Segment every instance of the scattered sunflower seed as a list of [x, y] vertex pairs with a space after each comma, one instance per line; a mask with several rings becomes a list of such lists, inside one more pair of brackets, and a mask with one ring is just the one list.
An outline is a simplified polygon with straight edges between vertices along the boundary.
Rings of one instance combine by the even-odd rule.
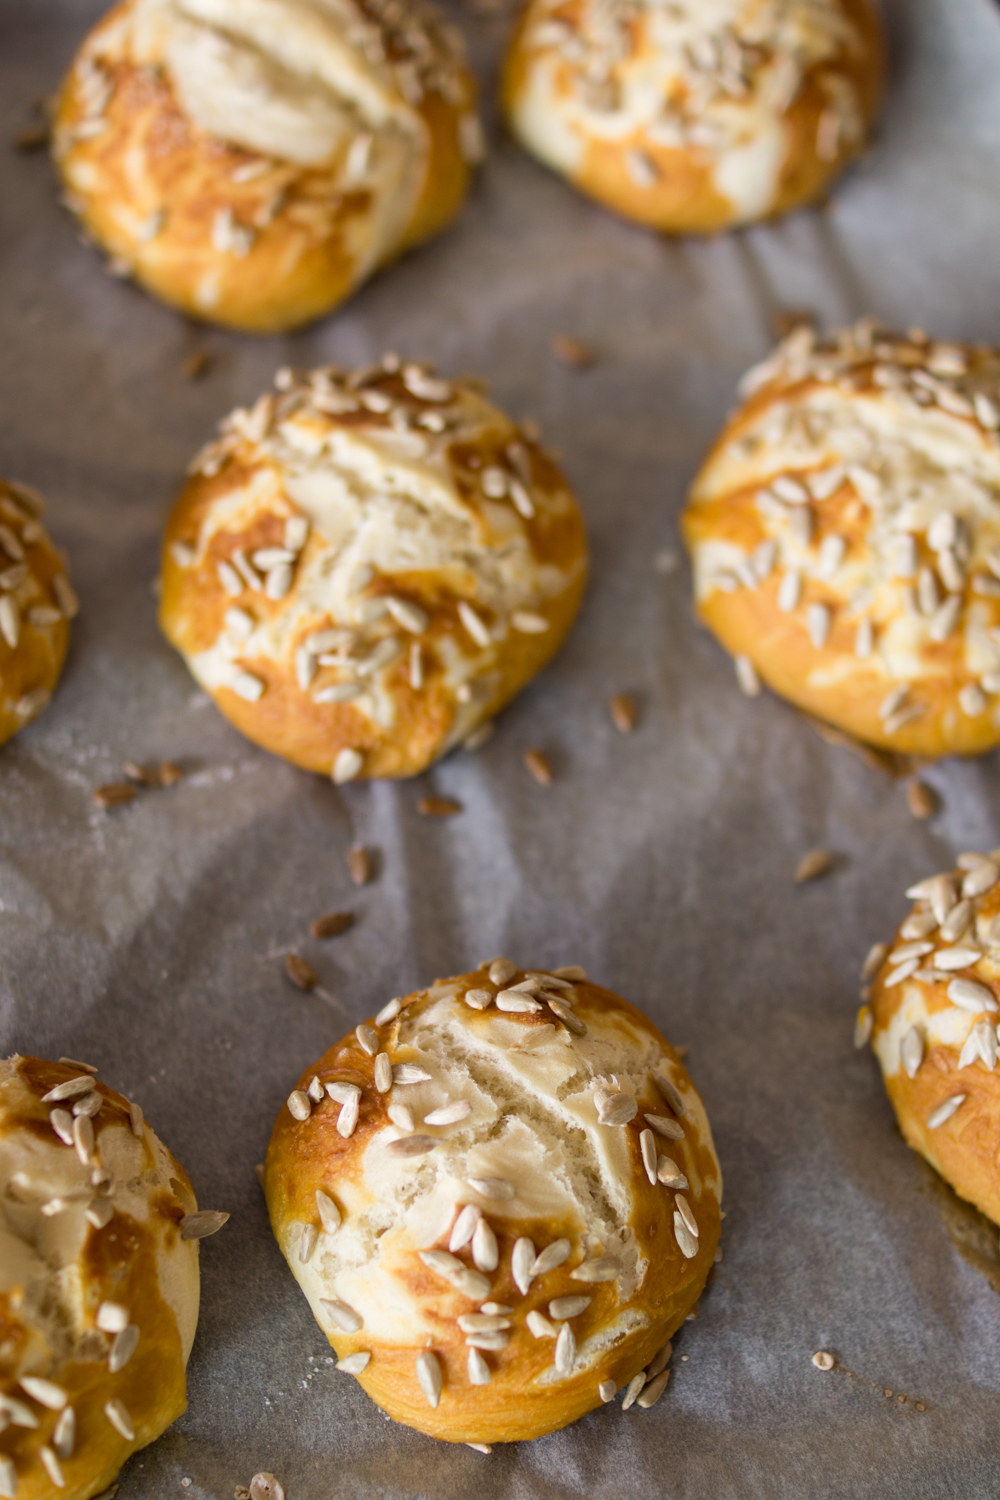
[[353, 925], [356, 919], [354, 912], [342, 911], [330, 913], [317, 919], [312, 922], [309, 929], [312, 937], [316, 939], [327, 939], [341, 934]]
[[550, 762], [544, 752], [539, 749], [530, 749], [523, 755], [523, 761], [526, 768], [535, 780], [542, 786], [548, 786], [552, 784], [553, 774]]
[[284, 965], [286, 974], [288, 978], [295, 986], [304, 991], [309, 991], [315, 988], [319, 981], [318, 976], [310, 964], [294, 952], [290, 952], [285, 956]]
[[131, 803], [135, 798], [135, 788], [127, 782], [120, 783], [109, 783], [98, 787], [92, 794], [92, 800], [97, 807], [106, 810]]
[[426, 796], [419, 799], [417, 806], [417, 810], [421, 815], [431, 817], [448, 817], [456, 815], [464, 811], [461, 803], [455, 799], [444, 797]]
[[594, 362], [594, 354], [591, 348], [572, 336], [561, 333], [555, 333], [550, 337], [549, 346], [552, 353], [562, 364], [581, 370], [589, 368]]
[[352, 844], [347, 853], [347, 862], [350, 876], [354, 884], [359, 887], [365, 885], [372, 877], [372, 860], [370, 852], [363, 846], [359, 844]]
[[662, 1395], [670, 1379], [671, 1372], [668, 1368], [654, 1378], [647, 1377], [647, 1382], [638, 1396], [636, 1404], [643, 1409], [648, 1409], [654, 1405]]
[[646, 1382], [645, 1371], [640, 1371], [628, 1384], [622, 1406], [623, 1411], [629, 1410], [636, 1401]]
[[796, 869], [794, 878], [796, 883], [800, 884], [812, 881], [822, 877], [832, 870], [834, 862], [832, 855], [824, 850], [817, 849], [807, 852], [801, 859]]
[[811, 1361], [814, 1366], [822, 1371], [827, 1372], [834, 1368], [835, 1362], [833, 1355], [826, 1351], [818, 1351], [812, 1356]]
[[934, 790], [925, 782], [919, 779], [914, 779], [907, 783], [906, 794], [909, 810], [913, 817], [920, 820], [925, 820], [934, 816], [938, 809], [938, 797]]
[[180, 1236], [182, 1240], [199, 1240], [214, 1234], [220, 1230], [230, 1217], [228, 1212], [201, 1210], [184, 1217], [180, 1222]]

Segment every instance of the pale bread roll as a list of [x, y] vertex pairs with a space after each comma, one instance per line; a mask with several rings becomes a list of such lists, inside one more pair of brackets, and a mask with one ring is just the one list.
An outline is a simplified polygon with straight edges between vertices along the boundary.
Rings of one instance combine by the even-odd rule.
[[460, 35], [420, 0], [124, 0], [89, 34], [63, 85], [56, 120], [53, 150], [68, 191], [66, 201], [112, 258], [116, 274], [130, 274], [156, 295], [197, 317], [251, 331], [287, 329], [327, 312], [378, 268], [443, 227], [458, 210], [483, 143]]
[[934, 341], [917, 330], [902, 337], [867, 319], [827, 338], [800, 327], [743, 382], [744, 402], [730, 418], [696, 478], [682, 524], [692, 558], [697, 611], [741, 665], [744, 683], [756, 676], [800, 707], [863, 741], [894, 751], [929, 757], [983, 752], [1000, 741], [1000, 356], [996, 350]]
[[670, 232], [709, 232], [779, 214], [818, 198], [844, 166], [864, 149], [881, 94], [884, 68], [881, 19], [867, 0], [593, 0], [528, 0], [507, 59], [502, 92], [511, 129], [529, 150], [584, 191], [628, 217]]
[[199, 682], [241, 731], [273, 752], [337, 780], [415, 774], [470, 735], [514, 696], [557, 650], [577, 613], [586, 577], [586, 543], [579, 508], [562, 474], [534, 440], [466, 380], [444, 381], [427, 367], [388, 357], [381, 364], [347, 374], [329, 367], [300, 375], [279, 371], [279, 391], [226, 418], [220, 439], [199, 454], [169, 523], [164, 548], [161, 624]]
[[9, 1500], [87, 1500], [105, 1490], [129, 1455], [154, 1440], [185, 1408], [185, 1367], [195, 1334], [199, 1301], [198, 1246], [190, 1228], [197, 1205], [188, 1177], [135, 1108], [79, 1065], [16, 1056], [0, 1062], [0, 1325], [0, 1495]]
[[622, 999], [568, 971], [529, 973], [499, 961], [391, 1003], [306, 1070], [276, 1121], [266, 1161], [265, 1190], [277, 1241], [344, 1367], [393, 1418], [446, 1441], [486, 1444], [541, 1436], [578, 1418], [648, 1371], [700, 1296], [715, 1257], [720, 1225], [721, 1177], [704, 1108], [676, 1054], [650, 1021]]

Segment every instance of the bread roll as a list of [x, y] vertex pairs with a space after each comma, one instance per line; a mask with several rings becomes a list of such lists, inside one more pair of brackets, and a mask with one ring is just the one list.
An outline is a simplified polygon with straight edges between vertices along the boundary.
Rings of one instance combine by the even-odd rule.
[[650, 1021], [618, 996], [580, 978], [582, 970], [525, 973], [504, 959], [391, 1003], [306, 1070], [277, 1119], [267, 1156], [264, 1185], [275, 1236], [343, 1368], [392, 1418], [445, 1441], [481, 1444], [537, 1437], [570, 1423], [631, 1382], [633, 1399], [652, 1363], [698, 1299], [712, 1265], [719, 1237], [721, 1178], [705, 1110], [676, 1054]]
[[0, 1453], [0, 1495], [9, 1500], [86, 1500], [106, 1489], [130, 1454], [154, 1440], [185, 1408], [185, 1367], [195, 1333], [199, 1299], [198, 1246], [188, 1235], [199, 1231], [195, 1199], [187, 1175], [142, 1118], [142, 1111], [93, 1077], [84, 1066], [16, 1056], [0, 1062]]
[[858, 739], [894, 751], [927, 757], [983, 752], [1000, 742], [1000, 358], [996, 351], [931, 341], [917, 330], [903, 338], [866, 320], [825, 340], [800, 327], [743, 382], [744, 403], [729, 420], [695, 480], [682, 524], [693, 561], [697, 610], [726, 647], [780, 694]]
[[67, 576], [66, 565], [40, 521], [45, 502], [32, 487], [17, 482], [0, 480], [0, 744], [43, 712], [57, 684], [69, 642], [69, 622], [79, 609], [76, 596]]
[[871, 0], [670, 0], [527, 0], [506, 64], [502, 94], [509, 124], [525, 147], [584, 191], [628, 217], [672, 233], [711, 232], [785, 212], [820, 197], [843, 167], [864, 149], [881, 94], [884, 67], [881, 24]]
[[[996, 1069], [1000, 1003], [1000, 851], [986, 855], [971, 853], [960, 856], [958, 868], [923, 880], [906, 891], [915, 903], [876, 973], [868, 1008], [860, 1013], [861, 1037], [873, 1024], [872, 1041], [904, 1137], [953, 1187], [955, 1191], [1000, 1225], [1000, 1178], [997, 1171], [997, 1149], [1000, 1138], [1000, 1080]], [[874, 963], [885, 949], [871, 955]]]
[[577, 505], [561, 473], [532, 439], [466, 381], [442, 381], [426, 367], [388, 357], [379, 365], [347, 375], [328, 367], [300, 377], [280, 371], [277, 396], [263, 396], [250, 412], [238, 410], [222, 424], [222, 437], [199, 455], [166, 531], [161, 623], [199, 682], [240, 730], [265, 748], [335, 779], [413, 775], [465, 738], [520, 690], [561, 645], [578, 608], [586, 576], [586, 542]]
[[73, 208], [121, 274], [131, 274], [153, 294], [197, 317], [243, 330], [266, 332], [292, 328], [330, 311], [375, 270], [444, 227], [458, 210], [482, 147], [473, 86], [459, 34], [419, 0], [124, 0], [87, 37], [63, 85], [56, 118], [54, 152]]

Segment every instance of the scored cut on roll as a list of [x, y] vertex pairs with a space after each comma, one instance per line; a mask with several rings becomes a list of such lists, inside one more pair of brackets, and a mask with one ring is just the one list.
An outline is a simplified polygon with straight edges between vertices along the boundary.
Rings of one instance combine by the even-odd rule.
[[0, 744], [10, 738], [38, 716], [49, 703], [61, 672], [69, 643], [70, 623], [78, 611], [78, 601], [68, 576], [66, 563], [53, 543], [41, 520], [45, 508], [43, 499], [32, 486], [16, 481], [0, 479]]
[[1000, 1139], [1000, 1077], [996, 1072], [1000, 1011], [1000, 848], [987, 854], [969, 852], [959, 857], [957, 868], [922, 880], [906, 891], [914, 904], [890, 948], [878, 944], [865, 967], [876, 970], [869, 1001], [859, 1014], [859, 1042], [870, 1035], [904, 1138], [966, 1199], [1000, 1225], [1000, 1182], [996, 1154]]
[[7, 1500], [85, 1500], [105, 1490], [129, 1455], [152, 1441], [186, 1408], [185, 1368], [196, 1330], [199, 1301], [198, 1238], [220, 1225], [227, 1215], [199, 1212], [187, 1174], [143, 1119], [142, 1110], [98, 1080], [89, 1065], [16, 1055], [0, 1062], [0, 1438], [0, 1495]]
[[197, 317], [254, 332], [285, 330], [326, 313], [377, 269], [447, 225], [465, 197], [472, 166], [482, 155], [482, 138], [461, 35], [422, 0], [123, 0], [87, 36], [62, 86], [52, 145], [67, 191], [66, 202], [112, 259], [115, 273], [134, 276], [151, 293]]
[[705, 1110], [677, 1055], [648, 1018], [575, 968], [526, 972], [505, 958], [390, 1003], [307, 1069], [278, 1115], [266, 1159], [264, 1185], [275, 1236], [339, 1362], [391, 1417], [439, 1439], [480, 1445], [538, 1437], [565, 1425], [627, 1388], [625, 1404], [652, 1405], [667, 1382], [670, 1338], [695, 1305], [713, 1265], [720, 1231], [721, 1177]]
[[263, 747], [336, 780], [414, 774], [467, 737], [508, 702], [555, 653], [576, 617], [586, 578], [586, 543], [580, 511], [565, 479], [531, 434], [490, 403], [471, 380], [442, 380], [427, 366], [388, 356], [379, 364], [347, 374], [329, 366], [303, 375], [279, 371], [277, 392], [226, 418], [219, 439], [198, 456], [166, 530], [161, 625], [200, 683], [237, 727]]
[[697, 610], [729, 652], [797, 706], [862, 740], [887, 749], [926, 757], [983, 752], [1000, 742], [1000, 352], [933, 340], [917, 329], [902, 337], [867, 319], [826, 338], [800, 326], [742, 382], [743, 404], [733, 413], [695, 479], [681, 525], [692, 557]]
[[670, 232], [709, 232], [779, 214], [818, 198], [844, 166], [864, 149], [883, 89], [884, 49], [880, 17], [870, 0], [672, 0], [527, 0], [504, 67], [503, 100], [510, 127], [525, 147], [584, 191], [626, 216]]

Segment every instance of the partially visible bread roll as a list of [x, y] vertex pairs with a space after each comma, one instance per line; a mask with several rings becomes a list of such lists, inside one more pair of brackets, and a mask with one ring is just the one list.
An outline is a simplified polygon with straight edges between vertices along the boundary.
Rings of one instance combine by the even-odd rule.
[[472, 79], [465, 65], [461, 36], [420, 0], [124, 0], [90, 33], [65, 81], [56, 118], [54, 153], [68, 190], [67, 201], [122, 274], [131, 274], [151, 292], [197, 317], [249, 331], [285, 330], [326, 313], [378, 268], [445, 226], [458, 210], [482, 147]]
[[[720, 1229], [721, 1177], [704, 1108], [676, 1054], [650, 1021], [625, 1001], [581, 977], [583, 971], [526, 972], [504, 959], [391, 1003], [306, 1070], [276, 1122], [265, 1166], [265, 1190], [275, 1236], [341, 1363], [392, 1418], [445, 1441], [484, 1444], [537, 1437], [569, 1423], [631, 1384], [633, 1400], [647, 1370], [659, 1377], [670, 1351], [663, 1348], [697, 1301], [713, 1263]], [[650, 1404], [666, 1382], [665, 1373], [645, 1397]]]
[[969, 853], [960, 857], [958, 868], [925, 879], [907, 890], [915, 903], [876, 973], [868, 1006], [861, 1013], [861, 1036], [872, 1026], [872, 1043], [904, 1137], [953, 1187], [955, 1191], [1000, 1225], [1000, 1075], [997, 1070], [1000, 1011], [1000, 851], [988, 855]]
[[59, 678], [69, 641], [69, 623], [79, 607], [67, 574], [66, 565], [48, 535], [40, 519], [45, 507], [41, 497], [32, 487], [17, 482], [0, 480], [0, 744], [40, 714], [49, 702]]
[[903, 337], [865, 320], [826, 339], [800, 327], [743, 380], [744, 403], [730, 418], [694, 482], [682, 527], [692, 556], [697, 610], [726, 647], [781, 695], [860, 740], [895, 751], [927, 757], [985, 752], [1000, 741], [1000, 352], [932, 340], [917, 330]]
[[669, 232], [709, 232], [779, 214], [820, 197], [840, 170], [865, 147], [881, 94], [884, 68], [881, 23], [871, 0], [710, 0], [527, 0], [506, 64], [502, 94], [510, 127], [528, 149], [584, 191], [628, 217]]
[[105, 1490], [129, 1455], [155, 1438], [185, 1409], [185, 1367], [195, 1333], [199, 1300], [198, 1250], [194, 1195], [186, 1174], [142, 1118], [142, 1112], [79, 1066], [16, 1056], [0, 1062], [0, 1496], [13, 1500], [85, 1500]]
[[198, 456], [166, 530], [161, 624], [197, 679], [240, 730], [265, 748], [336, 780], [416, 774], [467, 736], [513, 697], [559, 648], [577, 612], [586, 578], [586, 543], [579, 508], [561, 472], [532, 438], [466, 380], [441, 380], [429, 367], [388, 357], [379, 365], [347, 374], [332, 368], [278, 375], [279, 391], [226, 418], [221, 437]]

